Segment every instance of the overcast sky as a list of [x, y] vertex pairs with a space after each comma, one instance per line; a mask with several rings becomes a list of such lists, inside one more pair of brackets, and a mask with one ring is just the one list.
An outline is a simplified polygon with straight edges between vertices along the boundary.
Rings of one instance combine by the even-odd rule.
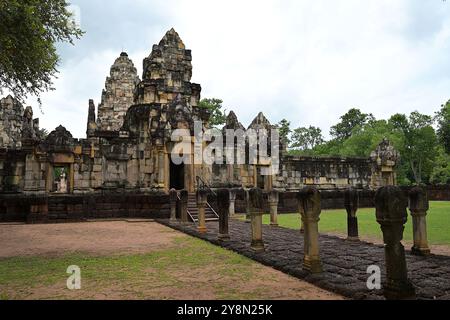
[[434, 0], [299, 0], [268, 1], [154, 0], [73, 0], [72, 4], [79, 7], [81, 26], [86, 33], [74, 46], [66, 45], [59, 46], [61, 59], [59, 79], [55, 83], [57, 90], [43, 95], [43, 114], [39, 113], [37, 105], [33, 104], [35, 116], [40, 118], [41, 126], [51, 130], [61, 123], [77, 137], [85, 137], [88, 105], [88, 99], [93, 98], [97, 106], [110, 66], [122, 50], [127, 52], [142, 76], [142, 61], [151, 51], [152, 45], [159, 42], [167, 30], [173, 26], [193, 55], [193, 81], [202, 85], [202, 97], [215, 97], [223, 99], [228, 110], [234, 110], [243, 124], [247, 126], [259, 111], [263, 111], [273, 124], [286, 117], [293, 127], [314, 125], [320, 127], [327, 136], [329, 129], [350, 107], [357, 107], [380, 118], [386, 118], [396, 112], [409, 113], [415, 110], [432, 115], [450, 96], [450, 1]]

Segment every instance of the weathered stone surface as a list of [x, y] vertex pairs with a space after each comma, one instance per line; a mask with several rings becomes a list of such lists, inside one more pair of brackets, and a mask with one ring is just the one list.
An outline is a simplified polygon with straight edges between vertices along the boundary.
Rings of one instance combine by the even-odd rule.
[[198, 230], [200, 233], [204, 233], [207, 231], [206, 226], [205, 208], [208, 202], [208, 196], [209, 192], [205, 189], [198, 189], [196, 194], [196, 198], [198, 210]]
[[401, 242], [403, 237], [404, 225], [407, 220], [407, 214], [406, 210], [407, 204], [407, 200], [403, 192], [398, 187], [392, 186], [383, 187], [378, 190], [375, 198], [377, 222], [381, 225], [381, 229], [383, 233], [383, 238], [385, 245], [385, 254], [387, 279], [384, 285], [384, 294], [387, 299], [410, 299], [415, 297], [415, 289], [408, 277], [407, 266], [404, 248]]
[[261, 188], [252, 188], [249, 192], [250, 213], [251, 219], [251, 235], [252, 233], [251, 248], [256, 252], [261, 252], [265, 250], [263, 239], [262, 228], [263, 203], [263, 194]]
[[140, 80], [137, 74], [137, 71], [133, 63], [125, 52], [122, 52], [111, 67], [110, 72], [110, 76], [106, 78], [105, 85], [102, 94], [101, 102], [98, 107], [98, 117], [97, 122], [98, 130], [105, 131], [118, 131], [122, 127], [125, 115], [129, 108], [134, 102], [134, 92]]
[[312, 273], [320, 273], [323, 271], [319, 251], [319, 235], [318, 228], [319, 216], [321, 212], [321, 200], [320, 193], [315, 187], [306, 187], [298, 193], [300, 211], [304, 228], [304, 251], [305, 253], [303, 261], [303, 265], [304, 269]]
[[356, 214], [359, 206], [359, 196], [358, 191], [352, 188], [350, 188], [345, 191], [344, 196], [344, 203], [347, 213], [347, 225], [348, 235], [347, 239], [351, 241], [359, 241], [358, 228], [358, 222]]
[[228, 226], [229, 224], [229, 209], [230, 197], [228, 189], [220, 189], [217, 193], [217, 202], [219, 213], [219, 228], [218, 239], [221, 241], [226, 241], [230, 239]]
[[7, 96], [7, 97], [0, 99], [0, 148], [16, 149], [20, 149], [25, 141], [26, 140], [37, 141], [42, 138], [39, 131], [39, 119], [33, 119], [33, 112], [31, 107], [24, 108], [21, 103], [10, 95]]
[[180, 197], [179, 203], [180, 209], [181, 222], [184, 224], [188, 223], [188, 215], [187, 210], [188, 198], [189, 194], [187, 190], [182, 190], [179, 195]]
[[429, 208], [429, 204], [427, 195], [426, 191], [419, 187], [415, 187], [409, 191], [409, 200], [408, 204], [411, 214], [413, 221], [413, 234], [414, 244], [412, 248], [412, 253], [418, 255], [430, 255], [430, 249], [428, 245], [427, 234], [427, 229], [426, 218], [427, 212]]
[[171, 189], [169, 193], [170, 205], [170, 220], [172, 221], [176, 221], [177, 219], [176, 214], [178, 197], [178, 193], [175, 189]]
[[385, 139], [379, 144], [376, 150], [372, 152], [370, 157], [372, 162], [372, 166], [371, 185], [372, 188], [378, 188], [383, 186], [396, 185], [396, 176], [395, 169], [398, 162], [399, 162], [400, 156], [399, 152], [395, 149], [389, 140]]
[[278, 210], [279, 196], [279, 192], [276, 190], [271, 190], [268, 194], [268, 201], [270, 209], [270, 225], [273, 226], [278, 226]]

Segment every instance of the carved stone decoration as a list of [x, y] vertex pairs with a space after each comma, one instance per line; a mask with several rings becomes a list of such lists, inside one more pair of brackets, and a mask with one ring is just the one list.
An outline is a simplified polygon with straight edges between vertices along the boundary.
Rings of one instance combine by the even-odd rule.
[[375, 151], [372, 152], [370, 156], [372, 163], [372, 188], [378, 188], [384, 186], [392, 185], [396, 185], [396, 177], [395, 168], [400, 159], [400, 155], [398, 151], [394, 148], [390, 141], [384, 138]]
[[415, 297], [415, 289], [408, 278], [406, 261], [404, 248], [401, 242], [403, 238], [404, 225], [407, 220], [407, 199], [400, 188], [393, 186], [387, 186], [379, 189], [376, 194], [375, 198], [376, 212], [376, 218], [381, 227], [383, 234], [383, 238], [385, 245], [385, 257], [386, 273], [387, 279], [384, 285], [384, 296], [388, 299], [410, 299]]
[[55, 130], [50, 133], [44, 142], [48, 149], [48, 150], [53, 151], [70, 151], [70, 149], [74, 144], [74, 140], [72, 135], [66, 128], [61, 125], [60, 124]]

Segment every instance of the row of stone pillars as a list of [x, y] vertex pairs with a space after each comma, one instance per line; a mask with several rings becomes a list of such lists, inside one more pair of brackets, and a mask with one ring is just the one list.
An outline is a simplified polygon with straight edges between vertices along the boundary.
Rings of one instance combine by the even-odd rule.
[[[413, 219], [414, 239], [413, 254], [422, 255], [431, 254], [427, 243], [426, 222], [425, 218], [428, 210], [428, 199], [425, 191], [418, 187], [411, 190], [407, 200], [402, 190], [394, 186], [388, 186], [378, 190], [375, 197], [376, 213], [376, 218], [381, 227], [385, 249], [386, 280], [384, 286], [384, 296], [389, 299], [396, 299], [413, 298], [415, 294], [414, 287], [408, 279], [404, 247], [401, 243], [403, 237], [404, 225], [407, 220], [407, 207], [409, 207]], [[304, 250], [303, 269], [313, 273], [319, 273], [323, 270], [320, 256], [319, 235], [318, 224], [320, 220], [321, 206], [321, 194], [315, 187], [306, 187], [298, 193], [298, 201], [304, 235]], [[257, 187], [246, 191], [247, 219], [251, 224], [251, 248], [257, 252], [263, 252], [265, 249], [262, 230], [263, 204], [263, 191]], [[229, 218], [233, 216], [235, 210], [236, 190], [222, 189], [217, 192], [217, 201], [219, 213], [219, 241], [226, 241], [230, 239], [228, 224]], [[359, 240], [358, 231], [358, 223], [356, 215], [359, 204], [358, 191], [350, 189], [345, 192], [344, 204], [348, 214], [348, 240], [354, 241]], [[198, 231], [202, 233], [206, 232], [205, 217], [205, 208], [208, 194], [206, 190], [198, 190], [197, 195], [197, 200], [199, 215]], [[277, 226], [277, 209], [279, 196], [277, 191], [273, 191], [268, 194], [268, 201], [270, 208], [272, 226]], [[182, 193], [170, 192], [171, 203], [180, 199], [181, 207], [181, 222], [187, 222], [187, 215], [182, 212], [186, 211], [187, 199], [187, 193]], [[171, 220], [176, 219], [176, 207], [172, 206], [171, 213]]]
[[[419, 187], [415, 187], [409, 191], [408, 200], [403, 201], [408, 207], [412, 216], [413, 234], [413, 238], [414, 244], [410, 252], [415, 255], [426, 256], [430, 254], [431, 252], [428, 245], [427, 235], [426, 218], [427, 212], [429, 208], [429, 203], [426, 191]], [[359, 195], [357, 190], [351, 188], [346, 191], [344, 197], [344, 203], [347, 213], [347, 227], [348, 233], [347, 240], [354, 241], [359, 241], [357, 212], [359, 205]], [[396, 192], [397, 194], [404, 193], [399, 189], [397, 187]]]

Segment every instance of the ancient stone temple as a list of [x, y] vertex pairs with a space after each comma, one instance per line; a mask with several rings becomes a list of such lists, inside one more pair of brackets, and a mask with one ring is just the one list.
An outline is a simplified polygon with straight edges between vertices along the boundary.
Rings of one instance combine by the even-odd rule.
[[[170, 29], [152, 50], [148, 57], [144, 59], [142, 79], [139, 79], [133, 63], [126, 53], [122, 52], [112, 66], [97, 109], [93, 99], [88, 100], [86, 138], [77, 139], [61, 125], [44, 138], [40, 135], [38, 119], [33, 119], [31, 107], [25, 108], [10, 95], [0, 101], [0, 194], [49, 196], [48, 201], [56, 201], [55, 208], [63, 208], [80, 212], [92, 205], [92, 196], [119, 193], [123, 195], [157, 194], [159, 198], [147, 198], [141, 206], [134, 199], [132, 212], [144, 212], [160, 201], [163, 206], [169, 204], [168, 195], [170, 189], [185, 190], [192, 194], [201, 186], [207, 185], [213, 188], [232, 186], [249, 188], [258, 187], [264, 190], [297, 191], [308, 185], [313, 185], [321, 189], [337, 189], [352, 186], [358, 188], [375, 188], [388, 184], [395, 184], [394, 169], [399, 156], [387, 141], [383, 141], [371, 158], [320, 158], [287, 156], [282, 145], [274, 152], [279, 154], [279, 171], [271, 175], [261, 173], [273, 164], [270, 160], [249, 164], [247, 148], [240, 148], [233, 142], [227, 146], [228, 150], [246, 160], [244, 164], [215, 163], [211, 164], [192, 162], [197, 147], [193, 139], [196, 127], [205, 132], [209, 127], [209, 110], [199, 107], [201, 86], [191, 82], [192, 72], [192, 56], [175, 30]], [[171, 154], [179, 152], [171, 136], [175, 129], [181, 129], [189, 136], [183, 150], [189, 161], [178, 163], [171, 161]], [[258, 133], [275, 128], [263, 114], [259, 113], [248, 127]], [[245, 131], [235, 113], [230, 112], [223, 130], [223, 139], [227, 140], [226, 129]], [[109, 215], [125, 211], [131, 214], [115, 196], [111, 198], [118, 203], [116, 209], [108, 205], [102, 207]], [[77, 200], [58, 200], [63, 195], [83, 195]], [[10, 204], [0, 203], [0, 210], [12, 210]], [[246, 141], [247, 146], [252, 142]]]

